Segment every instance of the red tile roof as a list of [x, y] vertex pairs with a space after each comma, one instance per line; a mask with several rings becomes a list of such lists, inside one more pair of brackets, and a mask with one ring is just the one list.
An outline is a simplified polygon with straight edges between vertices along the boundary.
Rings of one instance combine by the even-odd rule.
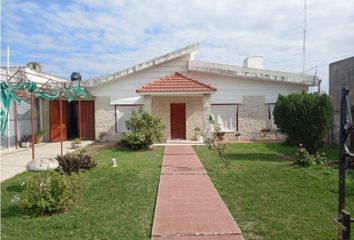
[[151, 83], [149, 83], [140, 88], [136, 90], [137, 93], [152, 92], [207, 92], [216, 91], [217, 89], [211, 86], [198, 81], [192, 79], [185, 76], [180, 73], [176, 72], [176, 73], [171, 74]]

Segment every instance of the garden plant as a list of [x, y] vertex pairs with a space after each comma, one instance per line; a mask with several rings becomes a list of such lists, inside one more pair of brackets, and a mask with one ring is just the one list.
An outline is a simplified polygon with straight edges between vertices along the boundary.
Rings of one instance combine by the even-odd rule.
[[304, 92], [300, 93], [294, 93], [287, 96], [278, 95], [279, 96], [274, 108], [274, 120], [281, 132], [285, 133], [290, 139], [297, 144], [303, 144], [310, 155], [314, 155], [322, 144], [322, 141], [330, 129], [332, 121], [332, 106], [329, 98], [326, 94], [309, 93]]

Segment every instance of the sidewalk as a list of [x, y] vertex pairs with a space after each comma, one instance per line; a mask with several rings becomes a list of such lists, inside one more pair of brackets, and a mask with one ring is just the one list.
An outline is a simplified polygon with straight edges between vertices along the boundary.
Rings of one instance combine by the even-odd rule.
[[[26, 171], [26, 166], [28, 162], [32, 159], [32, 148], [18, 148], [20, 149], [15, 149], [8, 151], [1, 151], [1, 182], [14, 176], [22, 172]], [[54, 157], [60, 153], [60, 142], [53, 143], [41, 143], [35, 145], [35, 158], [46, 157]], [[75, 150], [71, 148], [71, 141], [64, 141], [63, 144], [63, 153], [71, 152]], [[94, 142], [92, 141], [82, 141], [82, 148]]]
[[164, 156], [156, 205], [152, 234], [152, 240], [209, 240], [213, 239], [220, 240], [243, 240], [242, 233], [218, 193], [208, 176], [206, 171], [191, 146], [166, 146]]

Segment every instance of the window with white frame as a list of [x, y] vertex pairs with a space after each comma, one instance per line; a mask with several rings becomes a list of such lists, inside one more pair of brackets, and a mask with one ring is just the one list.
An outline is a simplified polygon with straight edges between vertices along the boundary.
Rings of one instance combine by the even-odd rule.
[[126, 123], [125, 123], [131, 116], [133, 110], [138, 111], [139, 107], [143, 105], [115, 105], [115, 132], [127, 132], [126, 125]]
[[238, 131], [238, 104], [212, 104], [211, 107], [211, 112], [213, 116], [213, 117], [220, 126], [221, 127], [221, 131]]

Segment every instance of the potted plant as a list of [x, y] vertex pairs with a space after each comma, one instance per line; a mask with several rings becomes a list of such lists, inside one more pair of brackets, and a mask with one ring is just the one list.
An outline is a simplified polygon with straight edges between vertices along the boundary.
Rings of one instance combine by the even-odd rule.
[[267, 133], [271, 132], [271, 129], [267, 128], [262, 128], [261, 131], [263, 133]]
[[202, 141], [203, 140], [202, 136], [202, 132], [200, 128], [198, 127], [197, 126], [194, 130], [194, 140], [198, 141]]
[[99, 135], [99, 141], [102, 142], [106, 142], [107, 140], [107, 133], [105, 132], [101, 132]]
[[21, 146], [23, 148], [29, 148], [31, 145], [32, 137], [33, 136], [29, 134], [27, 135], [23, 135], [20, 140]]
[[73, 149], [77, 149], [77, 148], [81, 147], [81, 140], [79, 138], [75, 138], [72, 142], [71, 145]]
[[217, 136], [219, 141], [225, 140], [224, 139], [225, 132], [217, 132]]
[[35, 137], [34, 141], [35, 139], [35, 144], [41, 143], [43, 139], [44, 134], [45, 134], [44, 130], [42, 130], [40, 131], [36, 133], [35, 132]]

